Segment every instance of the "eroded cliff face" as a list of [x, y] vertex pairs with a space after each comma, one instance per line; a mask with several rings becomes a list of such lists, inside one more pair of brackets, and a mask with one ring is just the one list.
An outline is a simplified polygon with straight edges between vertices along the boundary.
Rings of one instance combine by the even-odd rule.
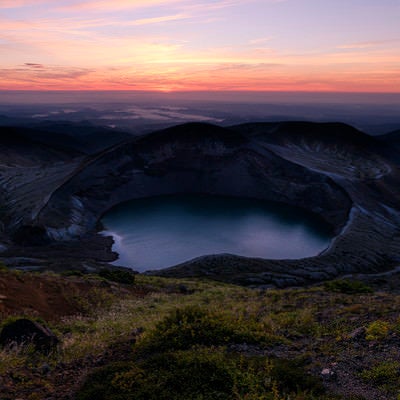
[[319, 215], [332, 225], [337, 235], [329, 248], [322, 255], [301, 260], [282, 261], [253, 259], [230, 255], [201, 257], [178, 266], [157, 272], [162, 275], [203, 276], [250, 285], [294, 285], [331, 278], [345, 273], [377, 271], [395, 266], [400, 249], [400, 212], [399, 208], [400, 190], [398, 168], [385, 145], [351, 127], [341, 124], [284, 123], [280, 124], [249, 124], [226, 129], [206, 124], [187, 124], [144, 136], [102, 152], [75, 165], [53, 186], [45, 186], [41, 189], [43, 200], [32, 215], [30, 223], [44, 228], [53, 240], [73, 240], [94, 231], [102, 214], [115, 205], [130, 199], [177, 193], [200, 193], [271, 200], [302, 207]]

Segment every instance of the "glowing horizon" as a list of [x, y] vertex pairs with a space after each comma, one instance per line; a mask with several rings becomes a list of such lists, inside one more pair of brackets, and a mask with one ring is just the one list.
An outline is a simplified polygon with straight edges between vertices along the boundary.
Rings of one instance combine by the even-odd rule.
[[315, 0], [62, 0], [56, 2], [47, 0], [0, 0], [0, 90], [129, 90], [166, 92], [177, 91], [280, 91], [400, 93], [400, 3], [395, 0], [357, 0], [330, 2]]

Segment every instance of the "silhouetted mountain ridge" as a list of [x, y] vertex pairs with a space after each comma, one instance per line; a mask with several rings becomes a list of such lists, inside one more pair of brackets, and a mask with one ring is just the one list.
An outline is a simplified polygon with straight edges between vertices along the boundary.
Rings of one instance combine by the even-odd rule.
[[335, 122], [329, 123], [322, 123], [299, 121], [260, 123], [252, 123], [242, 124], [231, 127], [232, 131], [233, 130], [252, 135], [263, 135], [266, 141], [282, 142], [285, 140], [297, 141], [302, 140], [318, 140], [327, 143], [349, 143], [357, 145], [362, 144], [364, 145], [376, 143], [375, 138], [347, 124]]
[[50, 146], [61, 147], [59, 146], [87, 154], [93, 154], [119, 143], [121, 143], [132, 138], [131, 134], [109, 128], [92, 125], [90, 122], [84, 121], [79, 123], [67, 121], [51, 121], [47, 120], [39, 122], [33, 122], [28, 119], [18, 119], [6, 117], [0, 115], [0, 129], [8, 127], [13, 127], [20, 134], [26, 135], [35, 140]]
[[0, 146], [3, 162], [7, 159], [13, 162], [13, 157], [19, 158], [34, 159], [40, 160], [43, 162], [51, 162], [64, 161], [83, 156], [83, 153], [69, 145], [74, 140], [71, 138], [57, 137], [59, 135], [52, 135], [48, 133], [33, 129], [18, 127], [12, 127], [2, 126], [0, 129]]
[[400, 144], [400, 129], [388, 133], [386, 134], [377, 136], [377, 139], [385, 142], [388, 143]]
[[138, 144], [145, 144], [150, 147], [156, 143], [160, 145], [170, 142], [175, 141], [182, 143], [196, 143], [204, 141], [209, 141], [220, 142], [229, 146], [233, 145], [234, 146], [244, 143], [248, 140], [239, 132], [213, 124], [196, 122], [195, 122], [178, 125], [151, 133], [144, 135], [138, 140]]

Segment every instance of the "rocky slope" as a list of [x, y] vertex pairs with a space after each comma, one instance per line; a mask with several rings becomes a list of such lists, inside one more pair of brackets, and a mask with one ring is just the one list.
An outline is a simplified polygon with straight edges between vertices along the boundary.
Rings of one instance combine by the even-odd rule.
[[[45, 228], [50, 238], [57, 241], [71, 241], [95, 231], [98, 220], [110, 207], [126, 200], [173, 193], [201, 193], [258, 198], [281, 202], [305, 208], [319, 215], [334, 227], [336, 236], [329, 248], [319, 256], [300, 260], [265, 260], [226, 255], [202, 257], [157, 273], [169, 276], [202, 276], [249, 285], [263, 286], [272, 284], [279, 286], [295, 285], [332, 278], [339, 275], [357, 272], [370, 273], [392, 268], [397, 265], [400, 247], [399, 186], [400, 178], [396, 156], [388, 145], [344, 124], [292, 123], [246, 124], [228, 129], [206, 124], [186, 124], [150, 134], [110, 148], [90, 157], [73, 157], [59, 169], [51, 162], [41, 169], [44, 181], [33, 181], [21, 195], [17, 190], [18, 182], [7, 186], [3, 179], [0, 185], [10, 198], [5, 213], [7, 218], [16, 224], [31, 224]], [[25, 198], [29, 194], [32, 198], [32, 206], [28, 208]], [[12, 180], [18, 174], [8, 170], [6, 176]], [[21, 180], [27, 185], [28, 175]], [[10, 229], [10, 223], [4, 230]]]
[[0, 127], [0, 213], [1, 217], [0, 232], [4, 231], [8, 233], [18, 226], [32, 223], [41, 207], [45, 204], [50, 194], [70, 176], [83, 159], [83, 154], [60, 144], [49, 144], [36, 139], [36, 131], [12, 127]]

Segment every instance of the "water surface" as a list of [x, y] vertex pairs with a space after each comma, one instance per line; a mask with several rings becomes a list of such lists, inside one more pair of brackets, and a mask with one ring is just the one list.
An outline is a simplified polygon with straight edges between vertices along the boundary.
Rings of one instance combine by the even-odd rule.
[[105, 214], [102, 221], [107, 233], [113, 235], [115, 242], [113, 250], [119, 253], [119, 258], [115, 264], [128, 266], [139, 271], [164, 268], [204, 255], [226, 253], [252, 257], [276, 259], [296, 259], [318, 254], [328, 246], [331, 239], [330, 229], [315, 216], [297, 208], [270, 202], [249, 199], [198, 195], [175, 195], [133, 200], [119, 205]]

